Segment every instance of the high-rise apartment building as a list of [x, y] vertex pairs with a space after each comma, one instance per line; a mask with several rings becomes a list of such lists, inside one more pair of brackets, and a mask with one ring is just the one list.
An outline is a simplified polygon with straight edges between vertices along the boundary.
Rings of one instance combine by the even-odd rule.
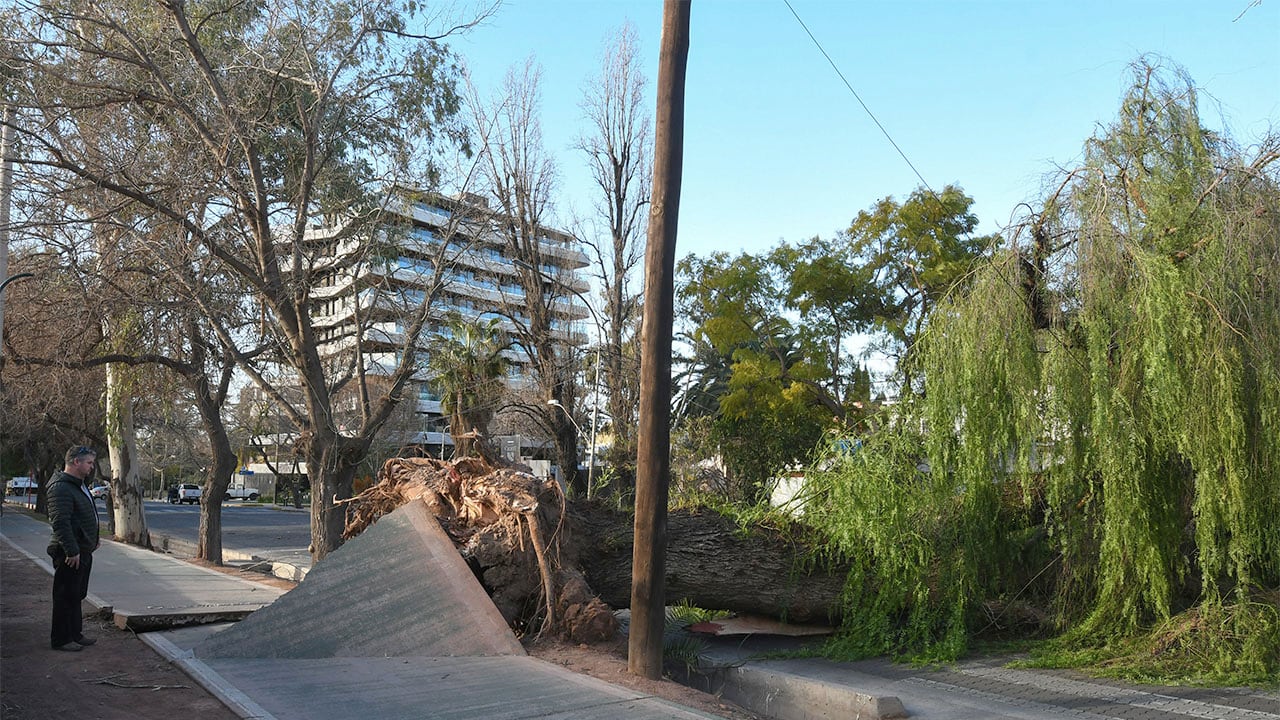
[[[449, 332], [448, 319], [454, 312], [466, 320], [494, 318], [512, 335], [528, 323], [527, 306], [515, 259], [507, 252], [505, 239], [495, 230], [506, 220], [494, 214], [482, 198], [472, 195], [403, 194], [395, 197], [387, 208], [396, 221], [388, 223], [374, 243], [331, 239], [341, 235], [318, 230], [313, 239], [326, 245], [324, 255], [335, 259], [332, 271], [313, 294], [313, 320], [327, 357], [334, 363], [351, 363], [356, 354], [356, 329], [362, 327], [359, 360], [373, 378], [388, 375], [398, 362], [398, 352], [415, 311], [421, 310], [423, 299], [435, 288], [419, 343], [418, 367], [425, 368], [430, 338]], [[559, 289], [551, 311], [552, 336], [570, 346], [583, 346], [589, 337], [580, 324], [591, 316], [578, 297], [589, 288], [578, 272], [588, 264], [587, 256], [568, 233], [548, 228], [539, 232], [537, 254], [543, 263], [537, 270]], [[449, 455], [452, 444], [438, 394], [423, 369], [415, 377], [413, 409], [412, 432], [401, 430], [404, 445], [416, 445], [430, 455]], [[511, 366], [507, 384], [516, 389], [528, 383], [528, 357], [515, 347], [506, 353]], [[526, 438], [524, 448], [542, 444], [539, 438]]]

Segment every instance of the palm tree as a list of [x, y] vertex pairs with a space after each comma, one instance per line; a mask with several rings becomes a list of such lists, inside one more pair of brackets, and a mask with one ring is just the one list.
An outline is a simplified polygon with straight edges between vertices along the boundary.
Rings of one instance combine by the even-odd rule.
[[436, 336], [430, 344], [427, 364], [435, 386], [441, 397], [441, 408], [450, 418], [450, 433], [455, 444], [455, 452], [460, 455], [478, 455], [489, 459], [491, 447], [484, 440], [500, 399], [506, 391], [505, 379], [509, 363], [503, 353], [511, 344], [496, 318], [472, 321], [454, 313], [446, 323], [446, 332]]

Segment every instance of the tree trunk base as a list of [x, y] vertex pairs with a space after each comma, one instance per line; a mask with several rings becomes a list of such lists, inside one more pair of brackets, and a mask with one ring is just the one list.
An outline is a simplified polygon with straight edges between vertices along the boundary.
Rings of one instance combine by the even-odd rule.
[[[398, 458], [387, 461], [373, 486], [350, 500], [349, 519], [343, 538], [355, 537], [382, 516], [409, 502], [423, 501], [435, 515], [511, 627], [521, 636], [547, 634], [574, 642], [595, 642], [613, 638], [618, 626], [612, 609], [630, 606], [633, 516], [593, 501], [568, 502], [554, 481], [541, 481], [523, 470], [470, 458], [442, 461], [429, 458]], [[837, 622], [847, 568], [817, 569], [808, 560], [808, 550], [772, 528], [759, 527], [743, 533], [732, 520], [711, 511], [674, 511], [668, 515], [666, 604], [684, 601], [701, 608], [765, 615], [793, 622]]]

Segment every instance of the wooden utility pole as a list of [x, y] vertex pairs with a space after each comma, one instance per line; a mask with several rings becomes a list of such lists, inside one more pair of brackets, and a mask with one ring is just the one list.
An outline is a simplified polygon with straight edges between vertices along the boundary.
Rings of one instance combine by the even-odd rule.
[[653, 179], [646, 253], [634, 537], [628, 664], [630, 673], [657, 680], [662, 675], [662, 644], [665, 616], [665, 589], [664, 580], [670, 459], [670, 403], [675, 251], [682, 166], [685, 75], [689, 43], [690, 0], [665, 0], [658, 77]]

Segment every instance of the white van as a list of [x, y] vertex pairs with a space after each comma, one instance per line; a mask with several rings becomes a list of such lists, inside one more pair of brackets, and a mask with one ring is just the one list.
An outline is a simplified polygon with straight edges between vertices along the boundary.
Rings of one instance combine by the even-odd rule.
[[37, 482], [32, 477], [15, 477], [7, 483], [7, 493], [10, 495], [27, 495], [34, 494], [38, 488]]

